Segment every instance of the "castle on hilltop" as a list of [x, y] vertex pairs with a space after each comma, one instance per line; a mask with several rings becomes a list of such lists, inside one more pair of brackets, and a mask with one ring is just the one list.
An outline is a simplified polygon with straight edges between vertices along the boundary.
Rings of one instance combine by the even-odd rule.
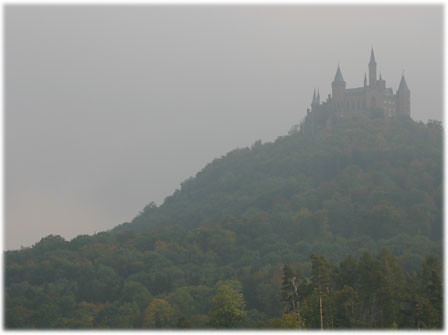
[[376, 112], [389, 117], [402, 116], [406, 116], [410, 117], [410, 93], [403, 72], [398, 89], [394, 95], [393, 89], [386, 87], [386, 82], [382, 77], [381, 72], [377, 80], [377, 64], [375, 60], [374, 52], [372, 48], [368, 66], [369, 72], [369, 79], [365, 73], [364, 80], [364, 86], [356, 88], [347, 88], [339, 64], [332, 85], [332, 94], [323, 102], [320, 101], [320, 93], [314, 90], [311, 109], [307, 109], [307, 118], [311, 123], [312, 129], [317, 122], [322, 121], [324, 115], [333, 115], [341, 117], [363, 113]]

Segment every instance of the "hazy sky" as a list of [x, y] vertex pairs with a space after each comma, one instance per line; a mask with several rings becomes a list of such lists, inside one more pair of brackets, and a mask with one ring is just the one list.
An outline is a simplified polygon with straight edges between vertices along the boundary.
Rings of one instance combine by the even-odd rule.
[[249, 146], [260, 138], [264, 143], [284, 134], [303, 118], [310, 103], [314, 86], [320, 88], [321, 97], [327, 97], [339, 61], [347, 87], [361, 87], [373, 44], [378, 65], [387, 86], [397, 89], [403, 68], [411, 94], [411, 115], [415, 120], [442, 119], [443, 91], [443, 6], [225, 6], [20, 6], [6, 6], [5, 16], [5, 249], [31, 245], [47, 234], [59, 234], [68, 239], [82, 233], [91, 234], [130, 220], [151, 200], [159, 204], [187, 178], [194, 175], [208, 163], [235, 148]]

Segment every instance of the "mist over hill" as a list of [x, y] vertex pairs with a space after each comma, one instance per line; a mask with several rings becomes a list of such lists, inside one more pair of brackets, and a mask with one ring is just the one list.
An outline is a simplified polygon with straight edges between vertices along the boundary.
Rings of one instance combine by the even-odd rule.
[[[286, 328], [299, 326], [288, 313], [295, 310], [287, 297], [289, 281], [293, 276], [301, 280], [300, 297], [304, 328], [319, 328], [316, 282], [317, 273], [328, 279], [325, 306], [325, 328], [440, 328], [442, 311], [440, 286], [442, 241], [442, 130], [441, 125], [417, 123], [409, 118], [389, 118], [378, 115], [359, 117], [336, 119], [312, 134], [298, 127], [271, 143], [256, 142], [249, 148], [236, 149], [207, 165], [158, 206], [151, 202], [130, 222], [93, 236], [81, 235], [69, 241], [57, 236], [48, 236], [30, 248], [6, 252], [6, 324], [8, 328], [223, 328]], [[240, 303], [234, 307], [233, 322], [225, 323], [219, 306], [229, 299]], [[356, 314], [348, 314], [345, 307], [348, 300]], [[426, 306], [423, 314], [414, 306]], [[429, 276], [433, 287], [427, 288]], [[372, 304], [371, 297], [380, 299]]]

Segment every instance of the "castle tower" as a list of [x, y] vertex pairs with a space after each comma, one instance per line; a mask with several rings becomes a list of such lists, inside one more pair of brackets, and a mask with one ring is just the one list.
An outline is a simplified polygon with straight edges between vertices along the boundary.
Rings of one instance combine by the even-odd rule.
[[384, 79], [383, 80], [382, 76], [380, 71], [379, 80], [377, 81], [377, 85], [381, 92], [384, 92], [386, 88], [386, 83]]
[[370, 61], [368, 65], [369, 69], [369, 86], [371, 87], [375, 87], [376, 85], [377, 78], [376, 71], [376, 63], [373, 48], [372, 46]]
[[400, 115], [405, 115], [410, 117], [410, 89], [409, 91], [403, 72], [401, 79], [396, 95], [397, 99], [397, 114]]
[[342, 75], [339, 64], [337, 70], [333, 83], [332, 81], [332, 94], [333, 98], [337, 101], [343, 100], [345, 94], [346, 84], [342, 76]]
[[318, 105], [319, 105], [316, 95], [316, 91], [314, 88], [313, 96], [311, 104], [311, 110], [312, 112], [316, 110]]

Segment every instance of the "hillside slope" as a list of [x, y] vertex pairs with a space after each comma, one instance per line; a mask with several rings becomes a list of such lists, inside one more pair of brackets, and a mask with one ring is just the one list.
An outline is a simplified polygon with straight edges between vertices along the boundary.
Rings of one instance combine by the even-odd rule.
[[[251, 148], [237, 149], [209, 164], [194, 177], [188, 180], [160, 206], [150, 204], [131, 222], [92, 236], [82, 235], [68, 241], [58, 236], [48, 236], [30, 248], [5, 252], [5, 316], [7, 328], [185, 328], [232, 327], [261, 328], [297, 327], [284, 296], [290, 279], [295, 276], [300, 279], [303, 328], [319, 328], [316, 270], [328, 279], [328, 296], [324, 310], [326, 328], [441, 328], [441, 264], [438, 258], [442, 251], [442, 128], [435, 125], [417, 123], [409, 119], [358, 118], [335, 121], [312, 136], [300, 131], [279, 138], [273, 143], [255, 143]], [[221, 301], [238, 301], [240, 305], [231, 307], [239, 322], [224, 324], [220, 312]], [[424, 315], [414, 306], [424, 306]], [[356, 314], [349, 314], [347, 304]], [[294, 271], [283, 265], [288, 263]]]
[[[230, 216], [249, 218], [256, 212], [263, 213], [279, 232], [289, 236], [293, 227], [296, 240], [307, 239], [314, 236], [316, 228], [325, 233], [347, 237], [364, 235], [376, 238], [391, 237], [400, 233], [419, 234], [436, 239], [440, 237], [441, 220], [442, 168], [442, 133], [440, 128], [419, 124], [409, 119], [360, 118], [340, 120], [311, 137], [299, 132], [279, 138], [275, 142], [263, 144], [257, 142], [251, 148], [237, 149], [209, 164], [194, 177], [184, 182], [179, 190], [165, 200], [159, 208], [150, 203], [131, 223], [116, 227], [114, 231], [149, 231], [157, 227], [175, 225], [191, 228], [210, 222], [220, 222]], [[308, 227], [299, 216], [308, 215], [320, 222], [320, 227]], [[281, 213], [282, 217], [276, 217], [275, 213]]]

